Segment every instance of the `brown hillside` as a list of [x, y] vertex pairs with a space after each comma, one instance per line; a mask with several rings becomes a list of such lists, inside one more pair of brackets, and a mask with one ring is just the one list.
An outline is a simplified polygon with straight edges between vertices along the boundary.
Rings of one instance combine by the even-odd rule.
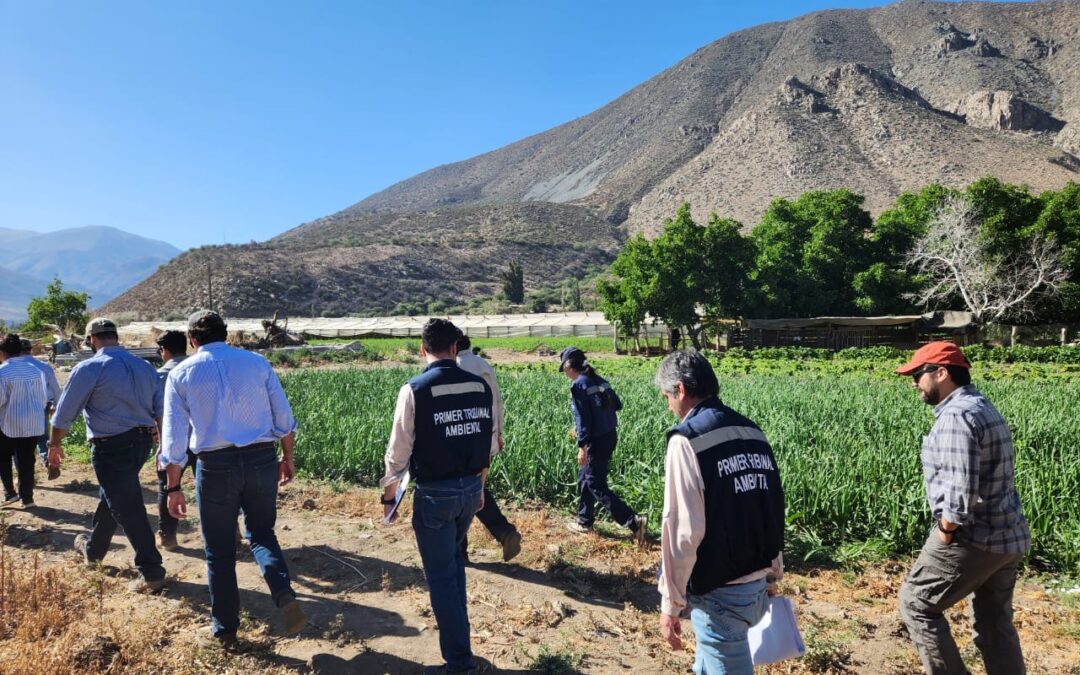
[[[490, 291], [507, 259], [518, 255], [525, 264], [528, 286], [560, 279], [611, 257], [628, 232], [652, 232], [686, 200], [699, 218], [713, 211], [753, 225], [774, 196], [794, 197], [808, 189], [847, 187], [866, 195], [869, 208], [879, 212], [901, 192], [935, 180], [958, 187], [987, 174], [1042, 190], [1080, 178], [1080, 4], [1071, 2], [1004, 4], [903, 2], [878, 9], [828, 11], [737, 32], [716, 41], [591, 114], [484, 155], [430, 170], [390, 187], [341, 212], [300, 226], [262, 245], [206, 249], [184, 255], [107, 306], [105, 311], [178, 312], [205, 302], [203, 256], [217, 258], [228, 272], [220, 281], [226, 310], [235, 315], [257, 315], [277, 307], [290, 312], [384, 310], [418, 294], [458, 303], [463, 296]], [[433, 243], [450, 231], [455, 242], [445, 249]]]

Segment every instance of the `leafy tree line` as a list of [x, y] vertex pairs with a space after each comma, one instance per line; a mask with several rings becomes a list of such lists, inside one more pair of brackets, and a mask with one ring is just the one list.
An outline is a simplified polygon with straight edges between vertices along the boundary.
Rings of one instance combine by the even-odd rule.
[[982, 322], [1068, 323], [1080, 320], [1080, 186], [1072, 181], [1060, 190], [1034, 194], [1029, 189], [986, 177], [959, 191], [933, 183], [916, 192], [905, 193], [875, 219], [863, 207], [864, 197], [846, 189], [807, 192], [794, 200], [776, 198], [747, 236], [739, 222], [712, 214], [703, 227], [692, 220], [689, 204], [683, 204], [653, 241], [639, 235], [630, 239], [597, 288], [605, 315], [631, 335], [648, 315], [683, 330], [698, 345], [700, 325], [719, 319], [745, 317], [762, 318], [911, 313], [937, 309], [970, 310]]

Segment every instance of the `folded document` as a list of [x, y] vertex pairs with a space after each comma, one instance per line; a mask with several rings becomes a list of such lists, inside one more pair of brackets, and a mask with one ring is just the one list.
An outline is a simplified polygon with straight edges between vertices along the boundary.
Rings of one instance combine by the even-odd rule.
[[748, 640], [751, 651], [753, 664], [757, 666], [800, 657], [805, 654], [805, 647], [797, 626], [791, 601], [783, 596], [769, 597], [770, 603], [768, 611], [759, 623], [751, 628], [748, 633]]

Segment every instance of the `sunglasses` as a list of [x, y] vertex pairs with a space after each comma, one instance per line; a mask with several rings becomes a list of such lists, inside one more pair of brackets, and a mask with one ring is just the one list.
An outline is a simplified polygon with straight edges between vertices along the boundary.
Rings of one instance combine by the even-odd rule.
[[931, 373], [939, 369], [941, 366], [932, 365], [928, 365], [920, 368], [911, 374], [914, 382], [918, 383], [920, 379], [924, 374]]

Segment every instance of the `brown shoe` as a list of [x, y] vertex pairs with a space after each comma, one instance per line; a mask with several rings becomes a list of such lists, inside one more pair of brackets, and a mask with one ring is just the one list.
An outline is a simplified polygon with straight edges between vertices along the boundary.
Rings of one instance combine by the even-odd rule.
[[60, 477], [61, 471], [59, 467], [55, 467], [49, 466], [47, 472], [47, 476], [48, 480], [54, 480]]
[[289, 635], [297, 635], [307, 624], [307, 618], [299, 602], [294, 595], [284, 601], [280, 608], [283, 616], [285, 633]]
[[161, 549], [167, 551], [175, 551], [178, 547], [178, 545], [176, 533], [166, 533], [158, 532], [156, 535], [157, 546]]
[[639, 515], [634, 517], [634, 520], [630, 528], [633, 534], [635, 541], [639, 547], [643, 547], [646, 541], [647, 525], [647, 515]]
[[508, 562], [519, 554], [521, 550], [521, 535], [515, 530], [514, 530], [502, 540], [503, 561]]

